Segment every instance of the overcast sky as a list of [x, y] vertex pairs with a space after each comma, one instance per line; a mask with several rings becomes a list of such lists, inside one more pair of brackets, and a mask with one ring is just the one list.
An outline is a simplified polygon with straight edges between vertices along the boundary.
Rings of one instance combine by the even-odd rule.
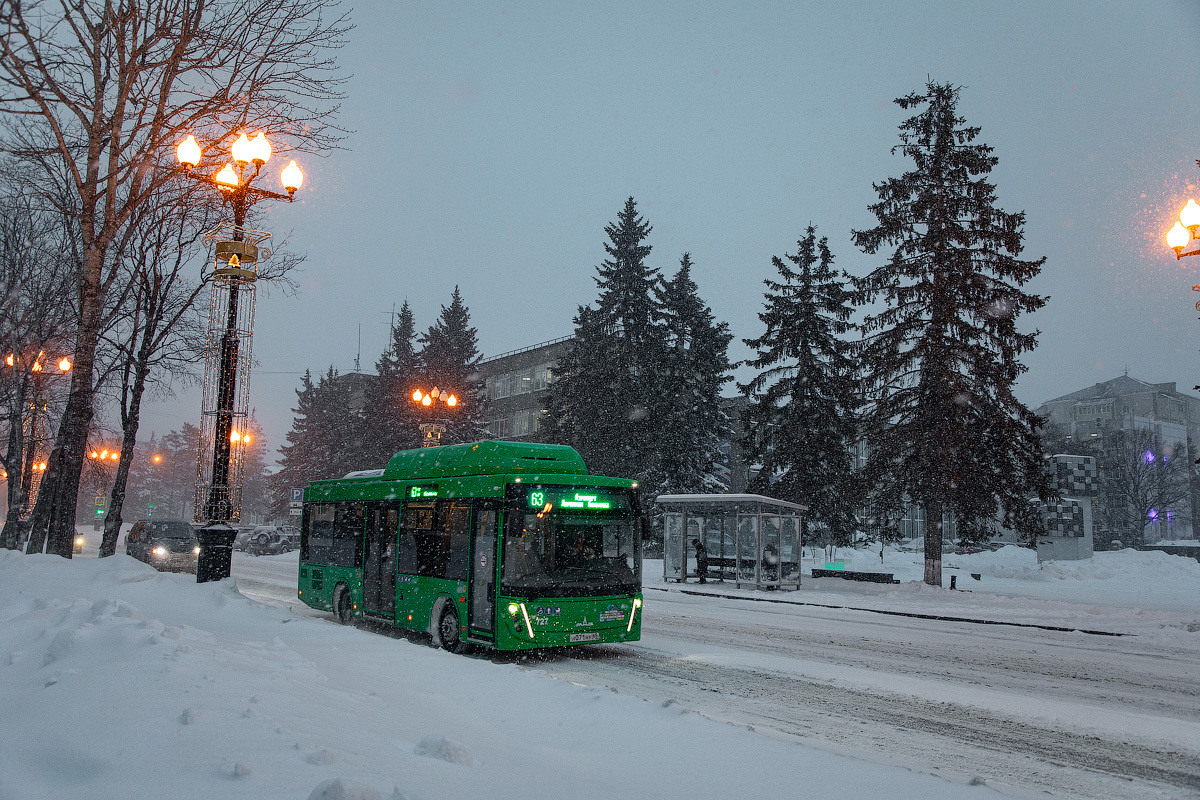
[[[890, 153], [905, 114], [892, 99], [923, 87], [927, 78], [963, 85], [960, 111], [1000, 159], [992, 175], [1002, 209], [1027, 212], [1025, 257], [1048, 257], [1042, 274], [1028, 288], [1051, 299], [1025, 326], [1043, 332], [1018, 393], [1030, 406], [1123, 373], [1152, 382], [1200, 383], [1200, 326], [1190, 285], [1200, 282], [1200, 258], [1175, 261], [1163, 238], [1179, 209], [1200, 183], [1199, 4], [1192, 2], [1063, 2], [597, 3], [399, 2], [378, 0], [354, 4], [351, 39], [339, 59], [350, 79], [340, 122], [353, 131], [339, 152], [301, 159], [307, 180], [293, 205], [275, 204], [264, 224], [308, 255], [295, 296], [259, 290], [251, 399], [274, 451], [289, 428], [302, 371], [353, 370], [361, 326], [361, 368], [369, 372], [386, 344], [391, 310], [407, 299], [424, 331], [459, 284], [487, 357], [572, 333], [577, 306], [595, 301], [595, 266], [603, 260], [604, 229], [631, 195], [651, 226], [649, 263], [672, 275], [684, 250], [691, 253], [700, 294], [736, 336], [732, 358], [749, 356], [740, 339], [759, 335], [763, 279], [774, 276], [770, 256], [792, 252], [809, 222], [828, 238], [838, 266], [860, 275], [881, 261], [854, 250], [849, 231], [872, 226], [873, 183], [907, 170], [912, 163]], [[199, 418], [198, 391], [147, 409], [141, 439]]]

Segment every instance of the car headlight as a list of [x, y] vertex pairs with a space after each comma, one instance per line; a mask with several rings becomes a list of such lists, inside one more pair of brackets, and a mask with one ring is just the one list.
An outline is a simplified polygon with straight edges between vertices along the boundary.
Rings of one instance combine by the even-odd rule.
[[85, 539], [81, 536], [77, 536], [75, 540], [75, 546], [81, 546], [85, 543]]
[[153, 555], [162, 557], [167, 554], [166, 548], [159, 546], [152, 549]]
[[198, 545], [193, 548], [193, 553], [197, 555], [201, 553], [201, 547]]

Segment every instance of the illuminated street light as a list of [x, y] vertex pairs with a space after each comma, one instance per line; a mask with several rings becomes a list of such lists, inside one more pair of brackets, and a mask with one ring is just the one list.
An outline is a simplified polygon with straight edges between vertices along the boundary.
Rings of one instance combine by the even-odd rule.
[[[265, 199], [292, 201], [305, 176], [293, 159], [279, 174], [286, 194], [252, 186], [272, 156], [272, 146], [262, 130], [251, 136], [242, 131], [231, 144], [228, 162], [223, 156], [212, 159], [208, 165], [213, 169], [224, 162], [216, 174], [206, 175], [194, 171], [204, 160], [203, 150], [191, 134], [177, 146], [177, 158], [186, 176], [216, 188], [233, 210], [232, 235], [226, 234], [216, 241], [212, 307], [220, 310], [226, 291], [228, 298], [222, 313], [216, 311], [210, 319], [210, 338], [219, 345], [211, 350], [206, 363], [201, 433], [200, 468], [196, 486], [195, 521], [204, 524], [198, 533], [202, 550], [196, 581], [218, 580], [230, 576], [231, 546], [235, 531], [228, 525], [240, 517], [241, 465], [250, 437], [234, 427], [235, 419], [244, 420], [248, 401], [254, 293], [258, 259], [270, 254], [262, 245], [270, 234], [245, 230], [246, 213], [253, 204]], [[244, 308], [239, 326], [239, 296], [245, 294]]]
[[1200, 233], [1200, 205], [1193, 199], [1189, 199], [1179, 214], [1179, 218], [1167, 233], [1166, 237], [1168, 246], [1175, 251], [1177, 259], [1189, 256], [1200, 255], [1200, 246], [1190, 251], [1184, 253], [1184, 248], [1197, 238], [1197, 234]]
[[[458, 404], [458, 399], [454, 394], [436, 387], [426, 393], [421, 388], [416, 388], [411, 395], [413, 401], [425, 408], [432, 408], [434, 404], [439, 402], [449, 408], [455, 408]], [[419, 425], [423, 434], [422, 447], [434, 447], [440, 444], [441, 437], [447, 426], [441, 423], [432, 422]]]

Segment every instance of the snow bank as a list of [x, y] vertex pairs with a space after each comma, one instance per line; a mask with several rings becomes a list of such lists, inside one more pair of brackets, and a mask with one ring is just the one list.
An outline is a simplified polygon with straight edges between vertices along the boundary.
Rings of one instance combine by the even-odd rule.
[[307, 798], [503, 798], [624, 797], [687, 798], [772, 795], [802, 779], [807, 796], [949, 798], [996, 796], [995, 790], [809, 749], [793, 741], [704, 718], [667, 698], [637, 699], [555, 680], [521, 668], [519, 659], [467, 658], [249, 601], [228, 581], [197, 585], [191, 576], [160, 573], [127, 557], [71, 560], [0, 551], [0, 717], [6, 724], [6, 746], [0, 750], [0, 797], [9, 798]]

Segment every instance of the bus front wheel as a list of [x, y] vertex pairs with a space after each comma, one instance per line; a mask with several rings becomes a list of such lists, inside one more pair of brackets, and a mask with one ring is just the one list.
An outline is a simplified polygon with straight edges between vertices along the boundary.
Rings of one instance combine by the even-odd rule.
[[458, 616], [452, 603], [446, 601], [441, 614], [438, 626], [438, 635], [442, 647], [448, 651], [459, 654], [465, 652], [468, 646], [461, 640]]
[[334, 613], [338, 620], [341, 624], [348, 625], [352, 623], [353, 609], [350, 594], [348, 589], [344, 584], [340, 584], [335, 592], [334, 599]]

